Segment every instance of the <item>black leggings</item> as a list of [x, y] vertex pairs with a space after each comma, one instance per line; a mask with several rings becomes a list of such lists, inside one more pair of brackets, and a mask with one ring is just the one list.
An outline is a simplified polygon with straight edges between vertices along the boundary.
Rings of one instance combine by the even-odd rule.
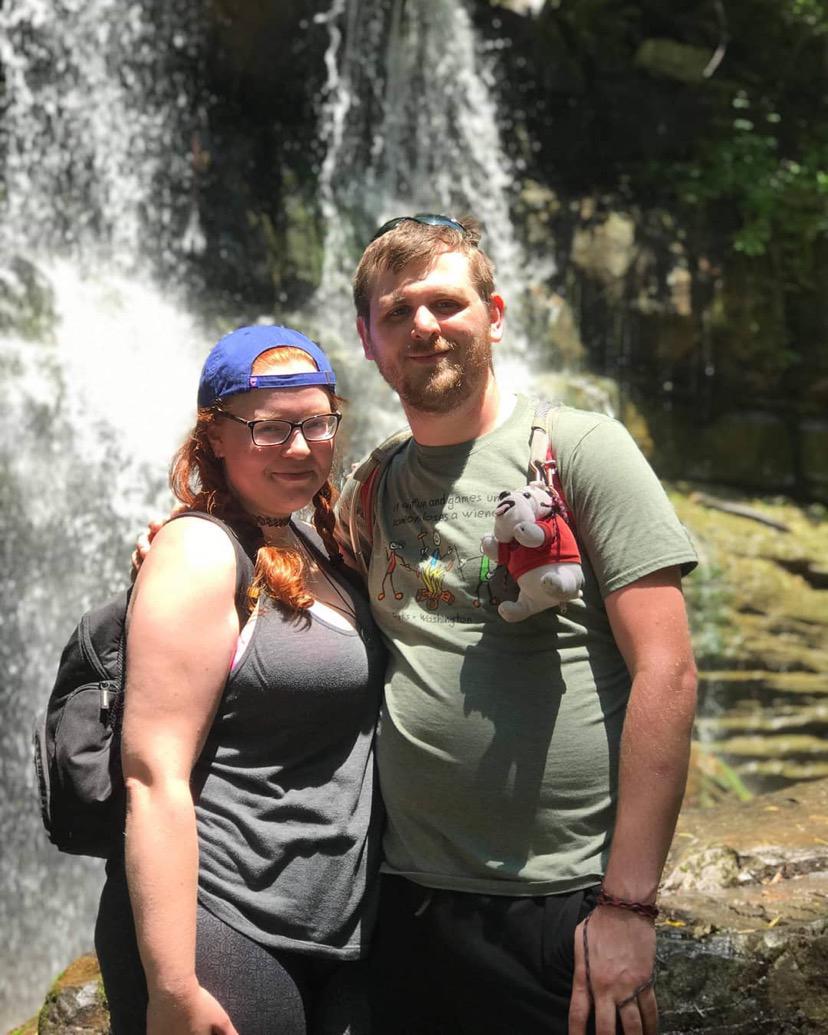
[[[367, 1035], [370, 1027], [369, 1014], [363, 987], [363, 968], [360, 963], [323, 959], [289, 951], [269, 949], [240, 934], [199, 905], [197, 917], [196, 971], [200, 984], [212, 994], [227, 1012], [240, 1035]], [[95, 931], [95, 943], [110, 1010], [112, 1035], [146, 1035], [147, 988], [137, 945], [123, 865], [120, 861], [109, 863], [107, 881], [103, 889]]]

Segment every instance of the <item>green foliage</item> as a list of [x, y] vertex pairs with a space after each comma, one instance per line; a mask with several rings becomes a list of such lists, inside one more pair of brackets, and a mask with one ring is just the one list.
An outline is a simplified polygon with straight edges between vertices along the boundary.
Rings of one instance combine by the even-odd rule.
[[788, 4], [783, 6], [783, 12], [792, 19], [800, 21], [816, 33], [828, 33], [828, 12], [824, 0], [789, 0]]
[[734, 798], [742, 802], [750, 801], [754, 796], [741, 779], [736, 771], [708, 746], [697, 741], [693, 745], [692, 765], [694, 769], [693, 775], [698, 786], [699, 805], [704, 808], [712, 807]]
[[828, 233], [828, 126], [818, 127], [797, 147], [783, 146], [783, 116], [765, 102], [753, 103], [746, 90], [739, 90], [732, 102], [733, 113], [726, 131], [704, 142], [691, 160], [676, 164], [676, 188], [679, 199], [688, 206], [729, 205], [735, 216], [731, 240], [734, 250], [753, 258], [775, 249], [779, 269], [788, 287], [806, 286], [813, 263], [814, 242]]

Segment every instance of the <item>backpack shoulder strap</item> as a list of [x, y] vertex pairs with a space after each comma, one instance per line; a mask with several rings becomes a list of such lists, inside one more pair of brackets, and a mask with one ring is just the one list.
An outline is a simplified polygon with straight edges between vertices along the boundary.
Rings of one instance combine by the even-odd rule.
[[361, 463], [357, 464], [347, 477], [337, 504], [337, 522], [340, 541], [354, 559], [361, 574], [367, 576], [373, 537], [373, 526], [377, 496], [381, 477], [391, 460], [411, 439], [410, 429], [404, 428], [392, 435], [375, 448]]
[[533, 418], [529, 443], [530, 451], [528, 481], [543, 479], [558, 497], [561, 505], [563, 515], [569, 525], [574, 529], [574, 517], [565, 497], [560, 477], [559, 466], [552, 435], [554, 420], [562, 404], [543, 399], [538, 401]]
[[[81, 617], [75, 634], [80, 655], [84, 662], [93, 669], [99, 678], [104, 681], [120, 680], [122, 674], [123, 648], [125, 618], [132, 590], [131, 586], [105, 603], [84, 613]], [[71, 649], [71, 640], [67, 647]]]

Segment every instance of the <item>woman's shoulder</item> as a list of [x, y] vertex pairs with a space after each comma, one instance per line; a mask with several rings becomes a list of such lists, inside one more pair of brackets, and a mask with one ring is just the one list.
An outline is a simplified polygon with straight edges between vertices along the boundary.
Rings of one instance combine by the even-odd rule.
[[232, 573], [235, 569], [235, 553], [232, 541], [226, 526], [211, 520], [203, 520], [198, 513], [186, 513], [178, 516], [164, 525], [155, 536], [142, 571], [148, 566], [152, 569], [176, 569], [195, 578], [202, 578], [210, 574]]
[[140, 614], [142, 629], [152, 629], [155, 636], [159, 628], [168, 630], [164, 636], [181, 637], [183, 629], [206, 629], [217, 615], [229, 614], [234, 608], [236, 577], [236, 563], [233, 546], [228, 536], [218, 525], [188, 516], [183, 516], [164, 525], [156, 535], [138, 574], [130, 603], [130, 634]]

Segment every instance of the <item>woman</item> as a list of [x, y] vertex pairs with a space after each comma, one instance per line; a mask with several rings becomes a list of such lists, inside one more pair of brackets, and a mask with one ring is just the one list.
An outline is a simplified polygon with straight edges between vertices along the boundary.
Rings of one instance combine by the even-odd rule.
[[[110, 860], [96, 930], [96, 942], [115, 1033], [248, 1035], [315, 1032], [356, 1034], [367, 1030], [357, 979], [371, 924], [378, 845], [372, 745], [385, 659], [366, 603], [345, 575], [332, 534], [330, 467], [338, 423], [334, 373], [323, 351], [295, 330], [258, 326], [236, 330], [216, 344], [201, 372], [197, 426], [173, 460], [170, 485], [188, 510], [160, 530], [136, 580], [130, 610], [122, 758], [128, 797], [124, 856]], [[312, 502], [317, 536], [290, 516]]]

